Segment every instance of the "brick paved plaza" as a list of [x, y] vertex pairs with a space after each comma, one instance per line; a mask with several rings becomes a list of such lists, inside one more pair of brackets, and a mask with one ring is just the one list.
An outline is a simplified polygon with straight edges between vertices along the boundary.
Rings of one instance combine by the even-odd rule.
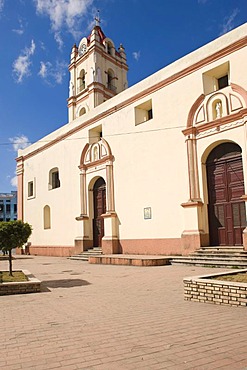
[[[42, 281], [42, 293], [0, 297], [1, 311], [0, 369], [6, 370], [25, 369], [41, 370], [52, 369], [120, 370], [197, 369], [247, 369], [247, 353], [246, 349], [247, 333], [246, 325], [247, 309], [190, 302], [183, 300], [183, 277], [222, 271], [218, 269], [178, 266], [142, 267], [91, 265], [86, 262], [68, 260], [67, 258], [19, 256], [13, 263], [14, 269], [25, 268]], [[7, 261], [0, 261], [1, 268], [8, 268]]]

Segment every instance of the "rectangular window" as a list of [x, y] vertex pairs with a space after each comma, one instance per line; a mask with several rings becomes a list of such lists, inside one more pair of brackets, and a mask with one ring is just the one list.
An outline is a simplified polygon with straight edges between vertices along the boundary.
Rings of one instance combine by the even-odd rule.
[[33, 181], [29, 181], [31, 182], [28, 182], [28, 197], [33, 197], [34, 195], [34, 185]]
[[4, 204], [0, 204], [0, 212], [3, 212], [4, 210]]
[[153, 118], [152, 100], [149, 100], [144, 103], [140, 104], [139, 106], [135, 107], [135, 125], [137, 125], [145, 122], [148, 121]]
[[101, 140], [100, 139], [103, 137], [102, 126], [103, 125], [98, 125], [100, 126], [95, 127], [92, 129], [90, 129], [88, 133], [89, 137], [89, 144], [92, 144], [97, 142]]
[[28, 200], [30, 197], [30, 199], [35, 198], [36, 194], [36, 179], [34, 176], [33, 180], [29, 181], [28, 180], [27, 187], [27, 196]]
[[14, 204], [14, 213], [17, 213], [17, 204]]
[[6, 204], [6, 212], [8, 212], [9, 214], [10, 210], [10, 204]]
[[222, 64], [210, 70], [209, 70], [202, 75], [203, 80], [203, 84], [204, 94], [206, 95], [216, 91], [220, 89], [222, 89], [228, 86], [229, 85], [230, 67], [230, 62], [226, 62]]
[[52, 175], [52, 189], [60, 187], [59, 172], [57, 171], [55, 172], [53, 172]]
[[218, 89], [221, 89], [227, 86], [228, 86], [228, 75], [225, 75], [225, 76], [218, 78]]

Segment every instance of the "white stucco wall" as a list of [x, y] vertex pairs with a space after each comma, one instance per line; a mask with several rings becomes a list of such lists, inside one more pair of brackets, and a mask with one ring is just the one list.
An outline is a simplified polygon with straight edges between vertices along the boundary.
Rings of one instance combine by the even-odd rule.
[[[247, 58], [247, 47], [243, 48], [200, 67], [192, 69], [190, 73], [157, 90], [137, 99], [136, 95], [151, 88], [157, 83], [170, 77], [229, 45], [247, 35], [247, 26], [245, 25], [183, 58], [130, 88], [84, 115], [47, 136], [43, 141], [51, 142], [57, 139], [48, 149], [42, 150], [44, 143], [40, 141], [19, 152], [19, 156], [24, 156], [24, 219], [32, 224], [33, 230], [31, 241], [33, 245], [73, 246], [75, 237], [82, 235], [82, 223], [75, 220], [75, 217], [80, 215], [80, 189], [79, 168], [81, 153], [88, 140], [90, 129], [102, 125], [103, 137], [109, 144], [115, 159], [113, 167], [114, 174], [115, 208], [119, 222], [119, 239], [138, 239], [179, 238], [188, 223], [180, 203], [187, 202], [189, 195], [188, 164], [185, 137], [182, 131], [186, 126], [189, 112], [196, 99], [203, 93], [203, 85], [202, 74], [227, 61], [230, 65], [230, 81], [247, 89], [247, 76], [244, 62]], [[239, 144], [246, 155], [246, 134], [242, 126], [219, 134], [205, 137], [198, 141], [198, 159], [201, 159], [206, 149], [216, 141], [232, 140]], [[152, 99], [153, 119], [135, 126], [135, 107], [150, 99]], [[62, 140], [58, 138], [93, 118], [109, 110], [116, 106], [116, 111], [79, 130]], [[49, 170], [58, 166], [61, 184], [60, 188], [48, 190], [48, 178]], [[48, 204], [51, 209], [51, 229], [43, 230], [43, 207]], [[27, 183], [35, 178], [35, 198], [27, 199]], [[145, 207], [151, 207], [153, 217], [149, 220], [144, 220], [143, 212]], [[95, 176], [105, 176], [104, 170], [87, 175], [87, 184]], [[200, 189], [204, 188], [201, 162], [198, 164]], [[30, 154], [38, 148], [42, 149], [36, 155]], [[120, 107], [127, 100], [126, 106]], [[201, 198], [206, 198], [202, 191]]]

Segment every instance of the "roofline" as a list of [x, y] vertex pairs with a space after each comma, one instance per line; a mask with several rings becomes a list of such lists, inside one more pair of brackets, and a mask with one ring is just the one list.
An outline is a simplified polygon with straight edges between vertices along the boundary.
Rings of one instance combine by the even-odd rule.
[[[84, 128], [92, 124], [97, 121], [106, 117], [145, 97], [150, 94], [155, 92], [168, 85], [192, 73], [197, 70], [234, 52], [246, 46], [247, 46], [247, 36], [245, 36], [219, 50], [179, 71], [143, 90], [139, 92], [106, 110], [89, 119], [76, 127], [75, 127], [63, 134], [52, 140], [48, 143], [26, 154], [20, 156], [15, 160], [18, 162], [29, 158], [45, 150], [72, 135]], [[204, 45], [205, 47], [211, 43]], [[199, 49], [195, 50], [196, 53]], [[28, 148], [24, 149], [28, 151]], [[185, 55], [187, 56], [191, 54]], [[39, 141], [35, 142], [38, 143]]]

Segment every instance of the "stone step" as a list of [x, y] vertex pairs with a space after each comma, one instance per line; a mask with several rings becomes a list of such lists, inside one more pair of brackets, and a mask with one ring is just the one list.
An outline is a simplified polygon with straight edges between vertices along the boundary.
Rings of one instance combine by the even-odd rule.
[[218, 258], [204, 257], [184, 257], [186, 256], [178, 258], [173, 258], [171, 261], [171, 263], [176, 262], [180, 263], [180, 261], [187, 261], [191, 263], [196, 263], [202, 261], [209, 261], [209, 262], [213, 261], [214, 263], [221, 262], [234, 263], [234, 264], [243, 263], [247, 264], [247, 258], [230, 258], [226, 257]]
[[208, 246], [206, 247], [199, 247], [201, 248], [197, 251], [207, 251], [214, 252], [221, 251], [234, 252], [232, 253], [239, 252], [244, 251], [244, 250], [243, 246]]
[[236, 251], [230, 250], [224, 250], [226, 249], [216, 250], [205, 249], [201, 250], [202, 249], [192, 252], [194, 253], [210, 253], [215, 254], [219, 253], [218, 254], [222, 253], [233, 254], [239, 253], [243, 254], [247, 254], [247, 252], [242, 250], [234, 250]]
[[210, 253], [214, 254], [221, 253], [227, 253], [231, 254], [240, 253], [247, 254], [247, 251], [245, 251], [241, 249], [234, 250], [230, 249], [219, 249], [215, 250], [211, 249], [200, 249], [193, 252], [194, 253]]
[[103, 253], [98, 251], [88, 250], [90, 251], [85, 251], [77, 255], [77, 256], [84, 255], [99, 255]]
[[68, 258], [72, 260], [77, 260], [88, 261], [90, 255], [91, 256], [97, 256], [102, 255], [102, 248], [98, 247], [95, 247], [88, 250], [72, 256]]
[[222, 261], [230, 261], [243, 262], [247, 262], [247, 258], [245, 257], [239, 257], [234, 255], [230, 256], [212, 256], [210, 255], [206, 256], [194, 255], [190, 255], [188, 256], [174, 257], [173, 259], [177, 260], [175, 259], [182, 260], [180, 259], [187, 260], [195, 261], [206, 260], [212, 260], [217, 261], [215, 260]]
[[72, 256], [68, 257], [68, 259], [73, 260], [75, 260], [88, 261], [88, 257], [80, 256]]
[[202, 253], [197, 252], [199, 253], [194, 252], [189, 255], [189, 257], [194, 258], [198, 257], [199, 258], [229, 258], [246, 259], [247, 261], [247, 252], [246, 254], [236, 253], [232, 254], [228, 253], [222, 253], [224, 252], [218, 253], [212, 253], [208, 252]]
[[171, 264], [179, 264], [199, 266], [210, 266], [227, 267], [231, 268], [232, 267], [247, 267], [247, 251], [244, 250], [243, 246], [208, 246], [206, 247], [202, 247], [194, 252], [187, 256], [176, 257], [171, 260]]
[[202, 250], [198, 251], [194, 251], [193, 254], [210, 254], [215, 255], [220, 254], [218, 255], [223, 254], [233, 255], [238, 254], [247, 255], [246, 251], [239, 251], [223, 250], [216, 251], [206, 250]]
[[208, 267], [212, 267], [237, 268], [247, 268], [247, 261], [245, 262], [227, 260], [221, 261], [223, 260], [207, 259], [194, 260], [187, 258], [189, 259], [179, 259], [175, 258], [177, 259], [171, 259], [171, 261], [170, 261], [172, 265], [179, 265], [197, 266]]

